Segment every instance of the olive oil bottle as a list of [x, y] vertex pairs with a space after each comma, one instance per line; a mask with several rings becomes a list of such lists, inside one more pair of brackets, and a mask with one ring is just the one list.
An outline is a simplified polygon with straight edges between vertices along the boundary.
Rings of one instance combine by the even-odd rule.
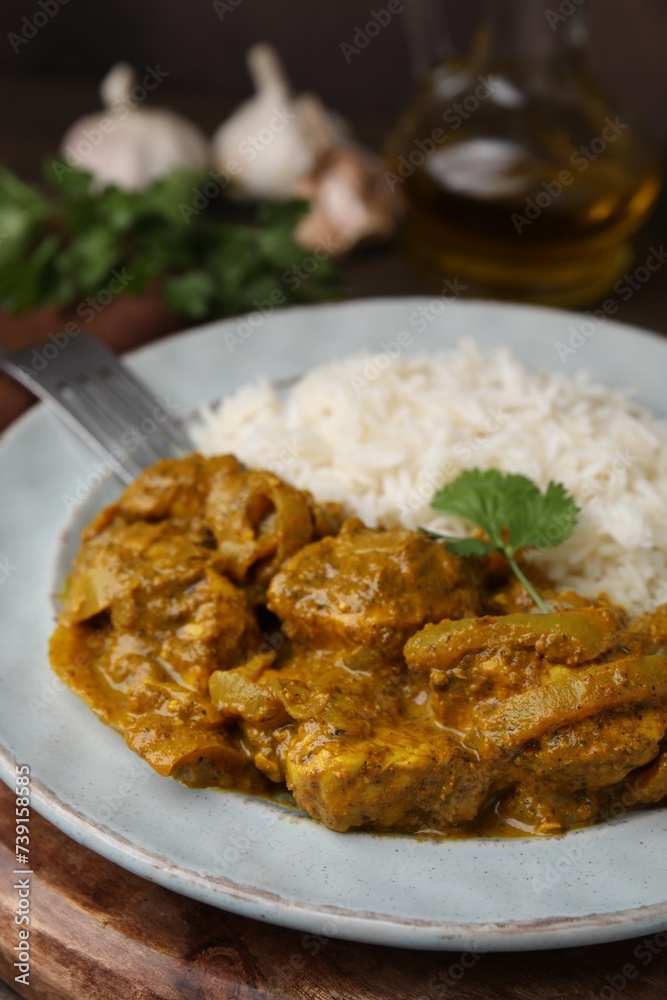
[[405, 239], [407, 254], [421, 271], [457, 279], [467, 294], [568, 306], [583, 305], [603, 296], [630, 265], [633, 255], [631, 238], [647, 217], [659, 193], [661, 178], [659, 159], [652, 146], [608, 99], [586, 71], [583, 55], [586, 35], [583, 7], [570, 5], [567, 17], [550, 0], [488, 0], [484, 19], [478, 31], [468, 60], [450, 58], [428, 73], [412, 105], [400, 119], [388, 142], [386, 182], [404, 192], [408, 205]]

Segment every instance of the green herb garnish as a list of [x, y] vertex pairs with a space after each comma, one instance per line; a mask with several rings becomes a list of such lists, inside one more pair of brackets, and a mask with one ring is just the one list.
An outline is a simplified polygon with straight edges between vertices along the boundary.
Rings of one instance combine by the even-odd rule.
[[91, 176], [55, 159], [45, 165], [45, 193], [18, 179], [6, 169], [0, 167], [0, 306], [15, 315], [54, 303], [70, 308], [98, 295], [121, 273], [124, 291], [137, 296], [149, 286], [158, 288], [169, 309], [188, 319], [200, 321], [260, 310], [267, 312], [280, 305], [340, 297], [342, 288], [336, 267], [323, 251], [314, 255], [296, 243], [291, 233], [308, 206], [303, 200], [262, 204], [242, 225], [218, 195], [208, 198], [201, 193], [215, 187], [207, 173], [174, 172], [143, 191], [126, 191], [112, 186], [98, 192], [91, 188]]
[[551, 481], [543, 494], [529, 478], [519, 474], [505, 474], [495, 469], [487, 470], [473, 469], [464, 472], [454, 481], [435, 494], [430, 506], [439, 513], [459, 516], [473, 523], [483, 530], [489, 540], [474, 538], [455, 538], [428, 531], [430, 537], [446, 541], [448, 550], [459, 556], [481, 558], [496, 550], [504, 555], [513, 571], [544, 614], [549, 610], [514, 559], [518, 550], [525, 547], [544, 548], [556, 546], [569, 538], [577, 521], [579, 509], [562, 484]]

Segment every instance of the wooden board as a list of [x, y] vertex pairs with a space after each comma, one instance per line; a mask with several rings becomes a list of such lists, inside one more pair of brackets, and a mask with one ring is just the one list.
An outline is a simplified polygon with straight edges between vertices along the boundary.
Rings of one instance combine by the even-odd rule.
[[14, 984], [13, 947], [18, 940], [14, 916], [17, 905], [13, 794], [0, 781], [0, 976], [31, 1000], [203, 1000], [229, 998], [236, 1000], [401, 1000], [442, 1000], [451, 996], [461, 1000], [605, 1000], [663, 1000], [667, 995], [667, 934], [626, 942], [563, 951], [508, 954], [470, 954], [405, 951], [316, 937], [229, 914], [191, 900], [132, 875], [73, 842], [34, 812], [31, 819], [30, 936], [31, 967], [29, 987]]

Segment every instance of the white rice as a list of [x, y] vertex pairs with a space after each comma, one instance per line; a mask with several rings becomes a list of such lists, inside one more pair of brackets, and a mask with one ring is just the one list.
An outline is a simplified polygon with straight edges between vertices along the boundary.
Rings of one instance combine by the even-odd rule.
[[204, 409], [192, 435], [203, 454], [233, 453], [249, 466], [273, 469], [295, 486], [309, 489], [317, 499], [339, 501], [368, 524], [422, 526], [464, 535], [470, 527], [458, 519], [436, 516], [428, 505], [435, 490], [469, 467], [524, 473], [544, 488], [551, 478], [564, 484], [582, 508], [579, 522], [568, 542], [539, 552], [539, 561], [560, 587], [574, 589], [592, 598], [602, 591], [632, 612], [667, 601], [667, 423], [632, 401], [628, 392], [609, 389], [582, 376], [527, 371], [505, 348], [484, 356], [467, 341], [453, 351], [433, 356], [399, 357], [380, 369], [371, 355], [359, 355], [322, 366], [305, 376], [288, 391], [276, 392], [265, 379], [241, 388], [218, 407]]

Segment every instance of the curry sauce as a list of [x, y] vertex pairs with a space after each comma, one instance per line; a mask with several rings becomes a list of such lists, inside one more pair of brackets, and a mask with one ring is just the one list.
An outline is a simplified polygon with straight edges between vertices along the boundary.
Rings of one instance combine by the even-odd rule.
[[525, 590], [510, 580], [503, 558], [461, 559], [421, 533], [402, 529], [372, 529], [267, 472], [245, 469], [232, 455], [207, 459], [194, 455], [180, 460], [164, 460], [148, 470], [86, 528], [67, 587], [60, 620], [51, 641], [51, 662], [59, 677], [159, 773], [195, 787], [216, 787], [260, 794], [287, 787], [300, 807], [335, 831], [359, 828], [450, 834], [545, 834], [604, 820], [621, 810], [658, 802], [667, 795], [667, 608], [630, 620], [602, 597], [593, 605], [573, 593], [560, 594], [541, 581], [553, 611], [537, 615]]

